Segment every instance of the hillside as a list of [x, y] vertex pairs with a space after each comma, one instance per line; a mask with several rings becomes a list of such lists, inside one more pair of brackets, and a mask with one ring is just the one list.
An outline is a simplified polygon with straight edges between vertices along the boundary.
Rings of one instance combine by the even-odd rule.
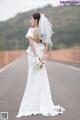
[[34, 9], [30, 11], [22, 13], [20, 13], [15, 16], [14, 17], [3, 22], [0, 22], [0, 50], [5, 50], [22, 49], [26, 49], [28, 46], [28, 40], [25, 39], [25, 35], [27, 31], [30, 26], [30, 18], [32, 14], [33, 13], [37, 11], [42, 12], [48, 17], [53, 25], [53, 30], [55, 34], [52, 36], [53, 44], [53, 49], [55, 49], [66, 48], [79, 46], [80, 48], [80, 6], [66, 6], [54, 7], [50, 5], [46, 6], [44, 8]]

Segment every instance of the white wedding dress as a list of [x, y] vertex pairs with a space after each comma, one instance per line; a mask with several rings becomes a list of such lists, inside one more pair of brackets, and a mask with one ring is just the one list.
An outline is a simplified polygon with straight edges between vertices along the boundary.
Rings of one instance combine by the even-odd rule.
[[[59, 114], [63, 114], [63, 113], [65, 110], [65, 108], [64, 108], [59, 105], [54, 105], [53, 101], [52, 100], [50, 88], [47, 72], [46, 67], [46, 62], [44, 65], [42, 69], [40, 70], [35, 71], [33, 68], [33, 63], [32, 65], [34, 57], [34, 56], [30, 46], [29, 46], [27, 50], [26, 51], [28, 55], [28, 73], [27, 82], [23, 97], [21, 103], [19, 110], [19, 111], [16, 117], [26, 116], [34, 114], [34, 115], [38, 114], [42, 114], [44, 116], [50, 116], [50, 115], [54, 116]], [[34, 42], [36, 41], [33, 41], [36, 51], [40, 58], [41, 56], [42, 58], [43, 51], [45, 46], [43, 45], [45, 44]], [[26, 38], [28, 35], [33, 37], [33, 28], [30, 28], [27, 34], [26, 33]]]

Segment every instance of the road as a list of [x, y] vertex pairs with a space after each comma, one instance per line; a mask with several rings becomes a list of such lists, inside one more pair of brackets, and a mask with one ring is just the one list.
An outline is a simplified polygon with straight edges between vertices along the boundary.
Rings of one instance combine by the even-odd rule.
[[29, 116], [20, 118], [16, 118], [16, 115], [18, 111], [24, 91], [26, 85], [27, 79], [27, 72], [28, 68], [27, 59], [27, 55], [25, 55], [18, 59], [10, 65], [9, 66], [0, 71], [0, 112], [8, 112], [8, 120], [44, 120], [80, 120], [80, 68], [77, 68], [73, 67], [63, 64], [53, 61], [48, 61], [46, 65], [47, 67], [48, 74], [51, 91], [53, 101], [56, 105], [60, 105], [66, 109], [66, 110], [63, 115], [53, 116], [41, 116], [43, 115]]

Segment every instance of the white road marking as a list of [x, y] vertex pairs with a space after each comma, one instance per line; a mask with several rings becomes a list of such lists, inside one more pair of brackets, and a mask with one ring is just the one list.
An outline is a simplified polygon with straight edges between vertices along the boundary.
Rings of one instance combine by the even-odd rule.
[[1, 69], [0, 68], [0, 73], [4, 71], [16, 63], [16, 62], [22, 57], [18, 58], [12, 62], [8, 64], [4, 67]]
[[[80, 68], [75, 67], [75, 66], [68, 65], [64, 63], [60, 63], [55, 61], [56, 62], [53, 61], [49, 61], [52, 62], [57, 63], [57, 64], [62, 66], [65, 67], [75, 70], [80, 71]], [[4, 71], [16, 63], [21, 57], [19, 58], [7, 65], [1, 69], [0, 68], [0, 73]]]
[[80, 71], [80, 68], [70, 65], [68, 65], [64, 63], [60, 63], [55, 61], [55, 63], [64, 67], [65, 67], [75, 70]]

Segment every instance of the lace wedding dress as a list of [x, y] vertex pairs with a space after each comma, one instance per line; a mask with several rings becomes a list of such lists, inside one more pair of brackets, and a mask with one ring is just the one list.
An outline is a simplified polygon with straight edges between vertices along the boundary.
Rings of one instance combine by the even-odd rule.
[[[44, 116], [50, 116], [50, 115], [54, 116], [59, 114], [63, 114], [63, 113], [65, 110], [65, 108], [64, 108], [59, 105], [54, 105], [53, 101], [52, 100], [50, 88], [47, 72], [46, 67], [46, 63], [44, 64], [42, 69], [40, 70], [36, 70], [36, 72], [33, 68], [33, 62], [34, 56], [30, 46], [29, 46], [27, 50], [26, 51], [28, 55], [28, 74], [26, 87], [24, 93], [20, 106], [19, 111], [16, 117], [26, 116], [34, 114], [34, 115], [38, 114], [42, 114]], [[44, 44], [35, 42], [36, 41], [33, 41], [36, 51], [40, 58], [42, 56], [44, 48], [45, 47]], [[33, 28], [30, 28], [27, 34], [26, 33], [26, 38], [29, 35], [33, 37]]]

